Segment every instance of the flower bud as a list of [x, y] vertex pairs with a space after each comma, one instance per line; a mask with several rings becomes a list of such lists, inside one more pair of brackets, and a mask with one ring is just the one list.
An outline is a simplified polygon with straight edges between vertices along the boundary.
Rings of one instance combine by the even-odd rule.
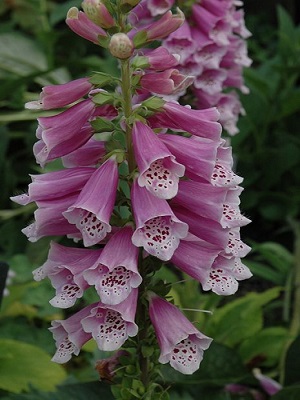
[[115, 26], [115, 22], [113, 18], [110, 14], [106, 7], [101, 0], [84, 0], [82, 4], [82, 7], [84, 11], [88, 18], [96, 24], [103, 28], [107, 29], [112, 27]]
[[125, 33], [117, 33], [112, 36], [108, 47], [112, 55], [117, 58], [122, 59], [126, 59], [130, 57], [132, 55], [134, 48], [133, 42], [131, 40]]

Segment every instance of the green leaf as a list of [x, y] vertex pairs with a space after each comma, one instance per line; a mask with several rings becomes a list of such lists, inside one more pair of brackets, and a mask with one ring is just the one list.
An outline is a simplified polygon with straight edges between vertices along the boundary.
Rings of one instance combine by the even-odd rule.
[[245, 340], [241, 345], [239, 351], [240, 354], [245, 363], [249, 363], [253, 359], [257, 357], [262, 360], [261, 365], [271, 367], [277, 365], [279, 361], [282, 351], [288, 335], [287, 329], [280, 327], [269, 327], [271, 328], [266, 328], [259, 332], [255, 335]]
[[6, 390], [16, 393], [29, 390], [30, 385], [43, 390], [53, 390], [57, 384], [61, 383], [66, 378], [66, 374], [64, 370], [61, 366], [51, 362], [51, 357], [41, 349], [35, 346], [25, 343], [8, 339], [0, 339], [0, 388]]
[[19, 76], [27, 76], [32, 74], [37, 71], [47, 71], [47, 62], [45, 54], [41, 51], [35, 42], [23, 35], [15, 33], [2, 33], [0, 36], [0, 77], [2, 72], [8, 73], [13, 73]]
[[300, 368], [300, 337], [299, 335], [296, 339], [290, 346], [287, 353], [285, 365], [285, 385], [289, 385], [297, 383], [300, 383], [300, 378], [299, 374]]
[[250, 260], [243, 260], [244, 264], [248, 267], [249, 267], [254, 276], [259, 277], [272, 282], [277, 285], [284, 285], [284, 281], [282, 279], [282, 275], [276, 271], [265, 264], [263, 263]]
[[296, 386], [287, 387], [280, 391], [275, 395], [270, 398], [273, 400], [299, 400], [300, 396], [300, 385], [294, 385]]
[[263, 316], [262, 307], [279, 296], [281, 289], [280, 287], [275, 287], [273, 288], [261, 293], [247, 293], [244, 297], [230, 302], [224, 306], [216, 310], [208, 321], [206, 334], [212, 337], [217, 341], [225, 344], [229, 346], [233, 346], [254, 335], [262, 329], [263, 325]]
[[294, 261], [293, 254], [286, 249], [285, 247], [278, 243], [274, 242], [265, 242], [255, 246], [254, 250], [260, 253], [265, 259], [267, 261], [275, 268], [280, 272], [285, 274], [289, 272], [292, 266]]
[[88, 400], [98, 400], [102, 399], [109, 400], [113, 400], [113, 397], [111, 393], [110, 386], [106, 384], [99, 382], [89, 382], [87, 383], [74, 384], [59, 386], [57, 389], [57, 391], [49, 393], [41, 392], [34, 390], [30, 393], [26, 394], [13, 395], [5, 397], [1, 400]]
[[278, 5], [277, 10], [279, 26], [279, 49], [281, 56], [285, 58], [291, 56], [294, 46], [295, 31], [295, 27], [292, 18], [284, 8]]

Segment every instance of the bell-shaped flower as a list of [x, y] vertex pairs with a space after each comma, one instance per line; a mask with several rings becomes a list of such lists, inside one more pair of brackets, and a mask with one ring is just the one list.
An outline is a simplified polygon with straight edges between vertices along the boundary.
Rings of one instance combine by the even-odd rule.
[[179, 178], [183, 176], [185, 170], [184, 166], [180, 164], [176, 161], [174, 156], [149, 127], [141, 122], [137, 121], [133, 127], [132, 135], [135, 157], [139, 170], [140, 174], [138, 178], [138, 183], [141, 187], [145, 187], [149, 192], [162, 199], [169, 199], [175, 196], [177, 192]]
[[124, 344], [128, 337], [132, 337], [136, 335], [138, 331], [138, 328], [134, 321], [137, 305], [138, 289], [133, 289], [127, 298], [122, 302], [116, 305], [108, 305], [100, 302], [91, 309], [90, 314], [81, 321], [84, 332], [91, 333], [100, 350], [109, 351], [113, 351], [119, 349]]
[[72, 30], [78, 35], [96, 44], [99, 44], [98, 37], [107, 37], [106, 32], [99, 26], [90, 20], [84, 12], [80, 11], [75, 7], [69, 9], [67, 14], [66, 23], [69, 27]]
[[242, 106], [236, 93], [232, 92], [221, 95], [217, 103], [217, 107], [220, 113], [220, 122], [229, 135], [233, 136], [239, 132], [237, 125], [238, 118], [240, 114], [244, 115], [245, 111]]
[[206, 46], [205, 46], [198, 51], [194, 54], [194, 60], [206, 70], [218, 70], [220, 66], [221, 61], [223, 61], [223, 58], [226, 52], [226, 47], [221, 47], [214, 44], [210, 44]]
[[252, 275], [248, 267], [247, 267], [241, 262], [240, 258], [226, 258], [220, 255], [215, 259], [215, 260], [209, 272], [209, 276], [207, 280], [201, 282], [204, 291], [211, 290], [215, 293], [219, 295], [229, 295], [233, 294], [237, 291], [238, 287], [238, 281], [240, 280], [249, 279]]
[[[90, 98], [80, 102], [59, 114], [51, 117], [42, 117], [38, 118], [39, 125], [36, 132], [36, 137], [41, 140], [34, 146], [34, 153], [39, 163], [43, 164], [50, 159], [56, 158], [66, 154], [78, 148], [89, 140], [93, 133], [92, 127], [87, 123], [93, 115], [95, 109], [95, 105]], [[54, 155], [50, 154], [54, 151]]]
[[[172, 205], [172, 209], [176, 216], [182, 221], [188, 224], [189, 228], [189, 232], [199, 238], [206, 242], [216, 246], [220, 249], [225, 249], [227, 245], [229, 253], [229, 239], [230, 230], [222, 228], [219, 222], [201, 216], [185, 208], [180, 206]], [[233, 244], [230, 247], [231, 248], [235, 245]]]
[[154, 17], [165, 13], [169, 10], [171, 9], [174, 4], [174, 0], [149, 0], [145, 3], [147, 3], [147, 6], [152, 16], [154, 16]]
[[205, 218], [207, 218], [217, 222], [220, 222], [223, 216], [223, 206], [228, 190], [224, 188], [216, 187], [208, 183], [189, 181], [180, 181], [177, 196], [172, 200], [172, 204], [181, 206]]
[[86, 307], [65, 320], [55, 320], [51, 322], [52, 327], [48, 329], [52, 332], [52, 333], [56, 343], [57, 350], [55, 354], [51, 360], [55, 362], [60, 364], [65, 363], [70, 360], [73, 354], [78, 355], [82, 346], [93, 337], [91, 334], [84, 331], [81, 324], [82, 319], [89, 315], [91, 310], [95, 305], [93, 304]]
[[138, 248], [132, 244], [131, 237], [132, 239], [133, 230], [131, 226], [125, 226], [111, 237], [99, 257], [92, 266], [85, 271], [83, 275], [86, 281], [91, 285], [95, 285], [98, 295], [103, 303], [111, 305], [118, 304], [126, 299], [129, 295], [133, 288], [137, 288], [140, 284], [142, 279], [138, 271]]
[[196, 141], [182, 136], [172, 134], [160, 134], [159, 138], [167, 147], [171, 153], [175, 156], [177, 161], [185, 166], [187, 173], [190, 172], [197, 175], [210, 182], [214, 167], [217, 153], [218, 142], [198, 137]]
[[203, 356], [203, 351], [210, 346], [212, 339], [206, 336], [196, 329], [192, 323], [179, 311], [177, 307], [163, 299], [153, 293], [149, 293], [149, 312], [151, 321], [154, 327], [161, 352], [159, 358], [159, 362], [163, 364], [170, 362], [171, 367], [184, 374], [192, 374], [198, 369]]
[[100, 141], [92, 138], [79, 148], [66, 155], [61, 158], [64, 167], [69, 168], [80, 166], [95, 166], [100, 163], [100, 161], [106, 152], [105, 145], [105, 141]]
[[50, 85], [43, 87], [39, 100], [26, 103], [24, 108], [31, 109], [42, 109], [47, 110], [51, 109], [60, 108], [72, 103], [78, 100], [87, 94], [92, 89], [93, 85], [89, 82], [88, 78], [80, 78], [64, 84], [54, 85]]
[[77, 199], [78, 193], [73, 193], [69, 196], [49, 201], [38, 201], [37, 204], [42, 208], [38, 208], [34, 213], [35, 222], [21, 230], [27, 237], [30, 242], [35, 242], [41, 238], [46, 236], [71, 235], [80, 233], [77, 228], [69, 223], [63, 216], [63, 212], [67, 210], [70, 205]]
[[173, 263], [182, 271], [202, 283], [207, 281], [209, 275], [210, 269], [214, 261], [220, 252], [220, 248], [217, 247], [197, 238], [192, 235], [189, 235], [188, 240], [181, 240], [181, 241], [178, 247], [175, 251], [171, 261]]
[[162, 71], [174, 67], [178, 64], [179, 57], [175, 54], [171, 54], [165, 47], [160, 46], [158, 48], [150, 50], [144, 50], [143, 48], [142, 54], [133, 59], [133, 64], [138, 65], [140, 64], [151, 70]]
[[222, 145], [218, 147], [217, 154], [216, 163], [212, 175], [211, 179], [211, 183], [215, 186], [222, 187], [233, 187], [239, 185], [243, 180], [243, 178], [235, 174], [232, 170], [233, 165], [232, 148], [230, 147], [225, 147], [223, 143]]
[[180, 58], [179, 62], [182, 66], [189, 57], [193, 54], [197, 47], [197, 45], [192, 36], [190, 27], [187, 21], [184, 22], [177, 30], [173, 32], [164, 40], [163, 45], [172, 53], [179, 54]]
[[85, 290], [90, 286], [83, 277], [84, 271], [91, 267], [99, 257], [102, 250], [92, 250], [77, 248], [73, 248], [60, 245], [52, 241], [47, 261], [41, 266], [33, 271], [34, 280], [39, 281], [47, 276], [51, 281], [52, 285], [56, 290], [56, 296], [49, 302], [53, 307], [66, 308], [73, 306], [77, 298], [81, 298]]
[[184, 94], [187, 88], [192, 84], [194, 80], [194, 76], [187, 76], [182, 74], [176, 69], [166, 69], [165, 71], [159, 72], [148, 72], [144, 74], [141, 78], [139, 83], [142, 88], [152, 93], [160, 96], [169, 95], [176, 95], [180, 96]]
[[226, 198], [224, 199], [223, 208], [223, 214], [220, 222], [223, 228], [234, 228], [244, 226], [252, 222], [247, 218], [241, 214], [239, 206], [240, 202], [239, 196], [244, 188], [238, 187], [229, 188], [226, 194]]
[[77, 199], [63, 214], [70, 224], [75, 224], [82, 234], [84, 246], [91, 246], [98, 243], [104, 239], [107, 233], [111, 231], [111, 227], [109, 222], [115, 203], [118, 180], [118, 167], [115, 155], [109, 159], [96, 170], [81, 191]]
[[224, 250], [225, 250], [224, 254], [222, 255], [225, 257], [230, 256], [239, 257], [241, 258], [246, 256], [251, 250], [251, 248], [242, 241], [240, 237], [240, 229], [238, 228], [233, 228], [228, 230], [228, 242]]
[[12, 197], [11, 200], [19, 204], [24, 205], [34, 201], [39, 204], [40, 201], [60, 198], [68, 195], [71, 193], [79, 192], [84, 186], [95, 170], [94, 168], [84, 167], [79, 167], [77, 168], [73, 168], [50, 172], [38, 175], [30, 175], [33, 182], [29, 184], [28, 190], [28, 194], [24, 194]]
[[142, 247], [150, 254], [164, 261], [170, 260], [181, 239], [187, 236], [188, 230], [188, 225], [180, 220], [175, 216], [166, 200], [160, 199], [148, 192], [145, 188], [141, 188], [135, 179], [132, 185], [131, 194], [133, 212], [136, 225], [136, 229], [132, 237], [133, 244], [138, 247]]
[[206, 69], [201, 75], [196, 78], [194, 84], [197, 89], [200, 89], [207, 93], [211, 95], [213, 95], [217, 94], [221, 92], [223, 88], [223, 84], [226, 80], [228, 75], [226, 71], [223, 69]]
[[194, 135], [210, 139], [219, 141], [222, 129], [221, 125], [217, 121], [220, 115], [216, 108], [212, 108], [201, 110], [192, 109], [187, 106], [183, 106], [172, 102], [166, 102], [163, 106], [161, 110], [149, 118], [150, 123], [152, 127], [167, 128], [188, 132]]
[[161, 18], [138, 30], [133, 37], [133, 40], [136, 46], [136, 47], [140, 47], [145, 44], [153, 41], [162, 39], [166, 37], [180, 27], [183, 23], [185, 19], [183, 12], [177, 7], [177, 13], [173, 14], [170, 10], [164, 14]]

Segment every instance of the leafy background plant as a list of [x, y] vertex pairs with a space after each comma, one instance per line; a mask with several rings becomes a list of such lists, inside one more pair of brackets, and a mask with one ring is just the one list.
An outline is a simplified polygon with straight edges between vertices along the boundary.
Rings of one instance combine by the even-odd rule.
[[[197, 399], [208, 400], [253, 399], [253, 391], [263, 391], [252, 373], [254, 367], [284, 384], [283, 389], [271, 398], [275, 400], [298, 400], [300, 396], [300, 345], [299, 341], [300, 299], [300, 234], [299, 223], [300, 201], [300, 142], [299, 121], [300, 99], [300, 43], [299, 4], [293, 0], [265, 2], [263, 9], [258, 2], [245, 0], [247, 26], [254, 33], [249, 42], [250, 56], [254, 59], [253, 67], [245, 71], [245, 78], [251, 93], [241, 98], [247, 114], [239, 122], [240, 133], [232, 139], [238, 173], [245, 177], [242, 209], [254, 222], [243, 230], [244, 240], [254, 248], [246, 261], [255, 276], [247, 282], [243, 282], [238, 293], [228, 298], [200, 292], [198, 285], [190, 280], [177, 285], [178, 278], [169, 266], [162, 268], [159, 277], [173, 282], [171, 293], [178, 305], [213, 311], [213, 315], [187, 310], [188, 317], [207, 334], [214, 337], [214, 343], [206, 353], [199, 372], [187, 378], [164, 367], [165, 387], [171, 386], [170, 399]], [[7, 263], [15, 275], [9, 288], [10, 295], [3, 299], [0, 316], [0, 398], [5, 400], [38, 399], [43, 400], [112, 398], [109, 385], [97, 382], [99, 377], [94, 368], [95, 361], [103, 356], [92, 343], [86, 345], [80, 355], [63, 367], [50, 362], [55, 347], [51, 334], [47, 329], [51, 320], [65, 317], [64, 313], [51, 307], [46, 300], [53, 296], [49, 282], [33, 282], [31, 271], [43, 263], [47, 255], [49, 244], [48, 238], [31, 245], [20, 231], [31, 220], [34, 207], [30, 205], [20, 208], [10, 203], [9, 196], [25, 191], [29, 181], [29, 175], [40, 172], [32, 155], [32, 146], [35, 140], [36, 117], [50, 112], [35, 112], [24, 110], [24, 102], [37, 98], [42, 85], [62, 83], [86, 75], [95, 70], [106, 72], [118, 68], [102, 49], [95, 55], [95, 47], [73, 34], [64, 23], [66, 12], [72, 6], [80, 6], [81, 1], [4, 0], [0, 4], [0, 170], [1, 181], [0, 202], [0, 260]], [[244, 393], [231, 393], [225, 390], [225, 385], [236, 383], [245, 386]], [[51, 170], [61, 167], [55, 161], [46, 169]], [[137, 394], [130, 398], [142, 398]]]

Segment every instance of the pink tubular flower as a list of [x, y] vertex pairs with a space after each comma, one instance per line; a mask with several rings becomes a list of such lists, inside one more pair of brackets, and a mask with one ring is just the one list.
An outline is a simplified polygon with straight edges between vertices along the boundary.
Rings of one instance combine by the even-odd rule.
[[207, 349], [211, 343], [212, 339], [199, 332], [187, 318], [173, 305], [153, 293], [149, 293], [149, 308], [150, 318], [155, 330], [157, 338], [161, 351], [159, 361], [163, 364], [170, 362], [170, 365], [175, 369], [184, 374], [192, 374], [198, 369], [203, 356], [203, 350]]
[[193, 40], [190, 27], [186, 20], [177, 30], [172, 33], [166, 38], [164, 42], [164, 46], [172, 53], [180, 55], [179, 65], [183, 65], [189, 57], [193, 54], [197, 47], [197, 43]]
[[171, 33], [177, 29], [181, 26], [185, 19], [184, 15], [181, 10], [177, 7], [177, 14], [174, 14], [170, 11], [166, 12], [160, 19], [146, 26], [141, 29], [134, 35], [133, 40], [136, 46], [137, 47], [141, 47], [140, 46], [155, 40], [158, 40], [168, 36]]
[[70, 29], [74, 31], [78, 35], [98, 45], [98, 36], [107, 37], [106, 32], [100, 27], [90, 20], [84, 12], [80, 11], [75, 7], [69, 9], [67, 15], [66, 22]]
[[83, 240], [85, 246], [91, 246], [100, 242], [111, 229], [109, 222], [115, 202], [118, 182], [118, 169], [115, 157], [111, 157], [99, 168], [95, 171], [82, 190], [78, 198], [63, 214], [70, 224], [75, 224], [82, 234]]
[[188, 225], [177, 218], [172, 211], [166, 200], [160, 199], [154, 196], [144, 188], [141, 188], [135, 180], [132, 186], [131, 194], [133, 211], [136, 224], [136, 229], [132, 237], [133, 244], [138, 247], [143, 247], [150, 254], [164, 261], [169, 260], [178, 246], [181, 239], [187, 236], [188, 230]]
[[215, 260], [209, 272], [209, 276], [207, 280], [201, 282], [204, 291], [210, 290], [219, 295], [229, 295], [233, 294], [237, 291], [238, 287], [238, 280], [249, 279], [252, 275], [249, 269], [243, 264], [239, 258], [225, 258], [219, 255]]
[[191, 133], [191, 134], [213, 140], [219, 140], [221, 135], [222, 127], [217, 121], [220, 115], [216, 108], [211, 108], [204, 110], [197, 110], [171, 102], [166, 102], [163, 106], [161, 111], [160, 111], [150, 118], [149, 117], [150, 123], [154, 127], [164, 127]]
[[42, 109], [47, 110], [56, 108], [60, 108], [72, 103], [78, 100], [85, 95], [92, 89], [93, 85], [89, 82], [88, 78], [80, 78], [64, 84], [55, 85], [51, 85], [43, 87], [39, 100], [26, 103], [24, 108], [31, 109]]
[[142, 88], [154, 94], [161, 95], [177, 95], [179, 96], [184, 94], [188, 86], [192, 84], [195, 78], [191, 76], [182, 75], [177, 69], [168, 69], [162, 72], [158, 72], [146, 73], [140, 80], [140, 84]]
[[91, 333], [100, 350], [109, 351], [113, 351], [119, 349], [124, 343], [128, 337], [132, 337], [136, 335], [138, 331], [138, 328], [134, 321], [137, 304], [138, 289], [133, 289], [127, 298], [119, 304], [115, 305], [107, 305], [103, 303], [99, 303], [95, 305], [92, 308], [89, 315], [82, 319], [81, 323], [85, 332]]
[[262, 374], [260, 370], [258, 368], [254, 368], [256, 369], [253, 369], [253, 374], [255, 377], [259, 382], [261, 386], [267, 394], [272, 396], [274, 395], [282, 389], [282, 384], [281, 386], [278, 382], [271, 378], [267, 376]]
[[71, 194], [72, 193], [77, 193], [82, 189], [95, 170], [94, 168], [86, 167], [77, 167], [66, 170], [62, 170], [50, 172], [38, 175], [30, 175], [33, 182], [29, 184], [28, 190], [28, 194], [24, 194], [12, 197], [11, 200], [19, 204], [24, 205], [34, 201], [39, 202], [45, 200], [57, 199]]
[[135, 156], [140, 174], [138, 178], [138, 182], [139, 186], [144, 187], [150, 192], [156, 196], [163, 199], [169, 199], [175, 196], [177, 192], [179, 178], [183, 176], [185, 170], [184, 166], [180, 164], [176, 161], [174, 156], [149, 127], [141, 122], [137, 121], [134, 125], [132, 134]]
[[179, 189], [176, 198], [172, 199], [172, 204], [181, 206], [205, 218], [207, 218], [217, 222], [220, 222], [223, 215], [223, 204], [225, 200], [227, 192], [227, 189], [215, 187], [210, 184], [206, 183], [190, 181], [181, 181], [179, 184]]
[[210, 183], [213, 172], [217, 152], [218, 142], [202, 138], [198, 138], [195, 140], [181, 136], [172, 134], [160, 134], [159, 138], [167, 147], [176, 158], [177, 161], [185, 166], [187, 173], [189, 172], [198, 175]]
[[169, 10], [173, 6], [174, 2], [174, 0], [148, 0], [147, 2], [147, 6], [152, 16], [157, 16], [163, 14]]
[[26, 227], [22, 231], [27, 237], [29, 241], [34, 242], [45, 236], [71, 235], [80, 233], [77, 228], [69, 223], [63, 216], [63, 212], [75, 201], [78, 196], [76, 193], [66, 197], [53, 200], [46, 201], [38, 201], [38, 205], [41, 207], [34, 212], [35, 222]]
[[99, 0], [84, 0], [82, 3], [82, 7], [88, 18], [101, 27], [107, 29], [112, 27], [115, 26], [115, 22], [113, 18], [110, 14], [103, 2]]
[[[178, 63], [178, 59], [177, 55], [172, 54], [164, 47], [161, 46], [155, 49], [147, 51], [143, 50], [142, 55], [138, 55], [138, 59], [146, 65], [149, 69], [159, 71], [163, 71], [167, 69], [175, 67]], [[132, 61], [135, 62], [135, 60]]]
[[90, 98], [81, 102], [80, 102], [59, 114], [51, 117], [41, 117], [37, 119], [39, 124], [36, 133], [37, 138], [41, 140], [35, 144], [34, 151], [37, 161], [43, 164], [51, 159], [67, 154], [78, 148], [89, 140], [93, 133], [91, 126], [87, 123], [92, 116], [95, 110], [95, 105]]
[[62, 157], [62, 162], [65, 168], [69, 168], [83, 166], [91, 166], [95, 167], [100, 161], [106, 152], [105, 146], [105, 142], [97, 140], [92, 138], [79, 148], [66, 155]]
[[73, 354], [78, 355], [82, 346], [93, 337], [91, 334], [84, 331], [81, 324], [82, 319], [89, 315], [91, 310], [96, 304], [93, 304], [86, 307], [65, 320], [56, 320], [52, 321], [52, 327], [48, 329], [52, 332], [52, 333], [56, 343], [57, 350], [55, 354], [51, 360], [57, 363], [64, 363], [70, 360]]
[[181, 240], [179, 247], [175, 251], [173, 256], [171, 260], [178, 268], [190, 276], [197, 280], [202, 284], [208, 280], [210, 269], [215, 259], [218, 255], [221, 250], [217, 247], [212, 245], [202, 240], [198, 239], [193, 241]]
[[92, 266], [84, 272], [84, 279], [91, 285], [95, 285], [98, 294], [102, 302], [106, 304], [113, 305], [118, 304], [126, 299], [129, 295], [133, 288], [137, 288], [140, 284], [142, 279], [138, 271], [138, 248], [133, 245], [131, 239], [133, 232], [132, 226], [126, 226], [112, 236], [104, 248], [100, 256]]
[[239, 207], [240, 201], [239, 197], [244, 188], [238, 186], [231, 188], [227, 191], [226, 197], [223, 204], [223, 215], [220, 221], [223, 228], [234, 228], [244, 226], [252, 222], [247, 218], [241, 214]]
[[102, 250], [90, 250], [86, 249], [65, 247], [52, 241], [47, 261], [40, 267], [33, 271], [34, 280], [39, 281], [47, 276], [51, 281], [52, 285], [56, 290], [56, 295], [50, 302], [51, 305], [55, 307], [66, 308], [73, 306], [77, 298], [81, 298], [84, 292], [89, 286], [83, 277], [83, 272], [91, 266], [93, 265], [100, 255]]

